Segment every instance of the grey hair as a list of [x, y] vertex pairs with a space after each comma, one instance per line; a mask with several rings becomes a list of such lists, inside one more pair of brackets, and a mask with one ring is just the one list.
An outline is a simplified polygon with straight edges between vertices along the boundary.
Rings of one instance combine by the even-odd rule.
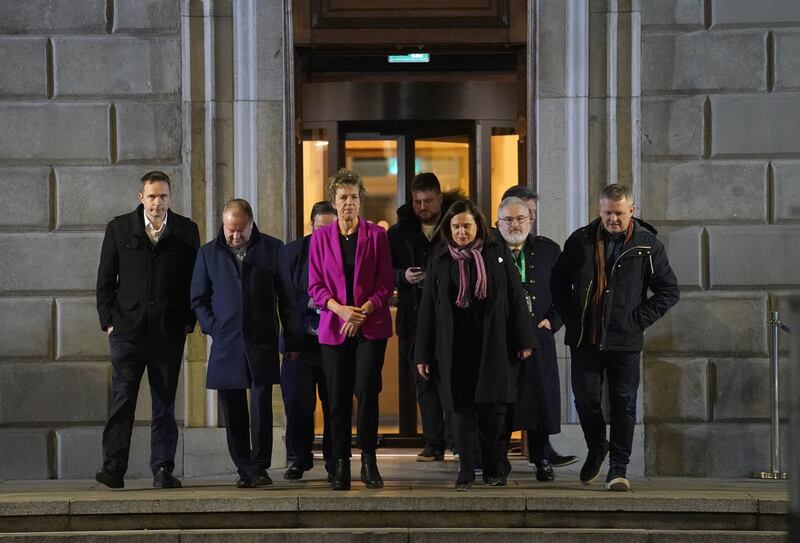
[[607, 199], [611, 201], [619, 201], [625, 199], [632, 204], [634, 200], [632, 192], [629, 187], [619, 184], [611, 184], [604, 187], [598, 197], [598, 200]]
[[498, 214], [503, 209], [511, 205], [520, 205], [526, 209], [528, 209], [525, 201], [518, 197], [514, 196], [509, 196], [511, 197], [507, 197], [501, 201], [498, 207]]

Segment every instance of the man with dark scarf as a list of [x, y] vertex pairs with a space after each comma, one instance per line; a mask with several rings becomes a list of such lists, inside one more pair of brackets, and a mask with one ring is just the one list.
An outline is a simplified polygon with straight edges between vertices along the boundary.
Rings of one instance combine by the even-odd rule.
[[[652, 226], [632, 216], [635, 208], [630, 190], [623, 185], [613, 184], [605, 187], [599, 196], [598, 219], [574, 232], [567, 241], [552, 274], [551, 283], [555, 306], [563, 318], [566, 329], [565, 343], [570, 347], [572, 383], [576, 407], [588, 449], [587, 457], [580, 473], [580, 481], [587, 486], [597, 477], [606, 456], [610, 452], [610, 464], [605, 486], [607, 490], [626, 491], [631, 487], [625, 472], [631, 453], [636, 416], [636, 404], [640, 375], [640, 359], [645, 330], [679, 301], [678, 282], [668, 262], [665, 250]], [[610, 408], [610, 440], [606, 436], [606, 424], [602, 411], [602, 391], [604, 376], [608, 377]]]

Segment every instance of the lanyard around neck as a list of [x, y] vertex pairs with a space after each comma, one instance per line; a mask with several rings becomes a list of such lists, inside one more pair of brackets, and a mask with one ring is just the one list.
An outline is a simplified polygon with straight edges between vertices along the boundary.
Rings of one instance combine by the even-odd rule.
[[[520, 249], [519, 257], [514, 256], [513, 258], [514, 264], [516, 268], [520, 275], [521, 280], [523, 284], [526, 282], [526, 275], [525, 254], [524, 249]], [[513, 251], [512, 254], [513, 257]]]

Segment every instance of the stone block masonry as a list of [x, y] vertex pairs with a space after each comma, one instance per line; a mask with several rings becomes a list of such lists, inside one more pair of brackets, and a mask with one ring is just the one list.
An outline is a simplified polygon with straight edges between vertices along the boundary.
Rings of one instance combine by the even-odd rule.
[[645, 415], [648, 450], [648, 472], [654, 475], [739, 476], [767, 466], [768, 367], [767, 312], [778, 307], [783, 296], [800, 291], [800, 92], [800, 3], [789, 0], [708, 0], [702, 3], [685, 0], [642, 2], [642, 205], [642, 217], [661, 230], [683, 289], [681, 302], [647, 332], [646, 345], [652, 365], [646, 372]]
[[[140, 175], [155, 168], [166, 171], [173, 180], [174, 210], [186, 215], [192, 187], [184, 179], [181, 102], [183, 79], [180, 0], [0, 0], [0, 195], [0, 380], [0, 478], [90, 477], [99, 466], [100, 432], [107, 416], [111, 394], [107, 336], [99, 329], [94, 297], [97, 267], [103, 232], [109, 219], [135, 208]], [[148, 476], [149, 428], [136, 428], [137, 440], [132, 453], [132, 475]], [[149, 390], [144, 380], [136, 421], [144, 426], [149, 418]], [[185, 386], [181, 386], [176, 411], [183, 417]], [[93, 430], [78, 437], [61, 433], [89, 426]]]

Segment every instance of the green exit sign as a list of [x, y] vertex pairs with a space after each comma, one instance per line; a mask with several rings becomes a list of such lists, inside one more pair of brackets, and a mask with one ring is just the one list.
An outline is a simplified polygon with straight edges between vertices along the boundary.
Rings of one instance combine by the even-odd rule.
[[411, 53], [413, 54], [399, 55], [388, 55], [388, 63], [428, 63], [430, 60], [430, 54], [424, 53]]

